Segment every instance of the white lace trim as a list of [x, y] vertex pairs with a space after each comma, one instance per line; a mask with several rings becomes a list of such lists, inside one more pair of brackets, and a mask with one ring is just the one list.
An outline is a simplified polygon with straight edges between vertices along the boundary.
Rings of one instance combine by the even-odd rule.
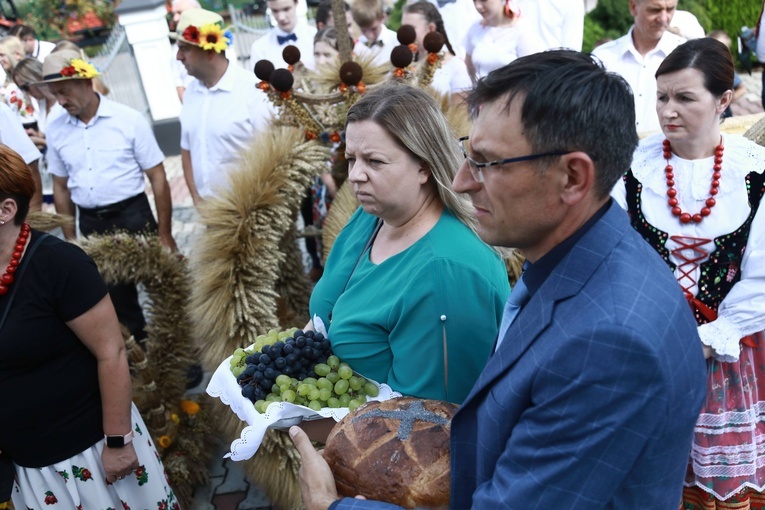
[[765, 421], [765, 402], [759, 400], [750, 408], [745, 411], [729, 411], [717, 414], [707, 413], [701, 413], [697, 421], [697, 427], [701, 426], [714, 427], [723, 427], [727, 424], [749, 424], [753, 428], [755, 423], [759, 421]]
[[743, 483], [732, 491], [726, 494], [719, 494], [711, 488], [706, 486], [700, 481], [693, 482], [684, 482], [684, 486], [689, 487], [697, 487], [707, 493], [712, 495], [719, 500], [723, 501], [733, 495], [738, 493], [744, 489], [749, 488], [756, 492], [765, 492], [765, 485], [759, 486], [755, 484], [748, 482]]
[[[753, 170], [762, 171], [762, 162], [765, 158], [765, 148], [758, 145], [739, 135], [731, 135], [723, 133], [724, 146], [723, 167], [723, 176], [720, 180], [720, 194], [724, 194], [737, 188], [744, 176]], [[667, 187], [664, 170], [666, 163], [662, 156], [664, 135], [660, 133], [646, 138], [641, 141], [633, 156], [632, 173], [643, 186], [662, 196], [666, 194]], [[674, 168], [676, 188], [685, 192], [689, 189], [694, 200], [704, 200], [709, 197], [710, 175], [714, 157], [696, 160], [685, 160], [673, 154], [669, 162]]]
[[718, 317], [716, 320], [698, 327], [698, 332], [703, 344], [710, 347], [714, 350], [714, 358], [721, 362], [733, 362], [738, 360], [740, 352], [740, 341], [744, 336], [739, 328], [730, 321], [724, 317]]

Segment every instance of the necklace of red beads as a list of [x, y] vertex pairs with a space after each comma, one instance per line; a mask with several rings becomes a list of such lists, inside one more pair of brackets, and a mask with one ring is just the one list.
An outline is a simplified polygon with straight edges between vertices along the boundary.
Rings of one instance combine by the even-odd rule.
[[27, 222], [23, 223], [12, 254], [9, 264], [4, 273], [0, 278], [0, 295], [6, 295], [10, 286], [14, 281], [14, 275], [20, 263], [21, 258], [30, 235], [31, 228]]
[[721, 137], [720, 142], [716, 147], [714, 153], [714, 163], [710, 191], [710, 197], [706, 199], [705, 206], [698, 213], [694, 214], [682, 211], [678, 204], [677, 191], [675, 187], [673, 167], [669, 164], [669, 160], [672, 154], [670, 141], [666, 139], [663, 142], [663, 155], [667, 163], [665, 170], [665, 176], [668, 189], [667, 192], [669, 206], [673, 215], [679, 218], [683, 225], [692, 222], [699, 224], [706, 216], [711, 215], [711, 209], [715, 206], [716, 202], [714, 196], [718, 194], [720, 182], [724, 148]]

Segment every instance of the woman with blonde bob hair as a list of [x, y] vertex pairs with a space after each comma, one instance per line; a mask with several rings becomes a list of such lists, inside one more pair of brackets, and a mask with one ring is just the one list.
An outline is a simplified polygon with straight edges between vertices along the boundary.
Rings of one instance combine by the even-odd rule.
[[12, 497], [15, 508], [46, 508], [57, 503], [59, 508], [174, 508], [178, 504], [143, 420], [131, 400], [131, 384], [124, 342], [108, 290], [94, 262], [79, 247], [30, 228], [25, 219], [36, 187], [30, 170], [18, 154], [0, 143], [0, 259], [6, 268], [0, 278], [0, 405], [4, 419], [0, 421], [0, 504]]
[[6, 103], [18, 116], [21, 122], [26, 127], [33, 126], [37, 119], [36, 105], [32, 101], [26, 91], [20, 90], [12, 80], [12, 75], [16, 66], [24, 57], [24, 50], [22, 41], [18, 37], [12, 36], [0, 37], [0, 63], [6, 75], [5, 80], [0, 88], [2, 92], [2, 101]]
[[346, 124], [346, 155], [349, 165], [349, 180], [361, 205], [335, 241], [322, 277], [314, 289], [310, 305], [314, 328], [325, 326], [334, 352], [360, 374], [387, 385], [406, 395], [462, 403], [489, 357], [510, 288], [501, 258], [474, 234], [472, 208], [464, 197], [452, 191], [450, 184], [462, 160], [456, 139], [435, 100], [424, 91], [403, 85], [389, 85], [367, 93], [349, 109]]

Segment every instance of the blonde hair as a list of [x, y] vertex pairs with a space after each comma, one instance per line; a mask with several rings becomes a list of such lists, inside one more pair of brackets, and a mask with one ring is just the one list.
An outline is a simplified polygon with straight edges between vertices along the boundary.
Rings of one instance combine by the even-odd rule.
[[349, 123], [371, 120], [383, 128], [417, 159], [428, 165], [438, 196], [445, 207], [457, 218], [474, 231], [476, 226], [471, 203], [466, 197], [453, 191], [451, 184], [462, 161], [462, 157], [456, 141], [456, 137], [434, 98], [420, 89], [403, 84], [388, 84], [373, 91], [368, 92], [348, 110], [346, 124], [346, 130]]
[[383, 5], [382, 0], [355, 0], [351, 8], [352, 16], [356, 24], [361, 28], [365, 28], [371, 25], [376, 21], [382, 19], [384, 15]]
[[[21, 39], [15, 36], [6, 36], [1, 38], [0, 39], [0, 50], [7, 54], [12, 68], [15, 68], [19, 61], [24, 58], [24, 48]], [[20, 59], [17, 55], [21, 55]]]

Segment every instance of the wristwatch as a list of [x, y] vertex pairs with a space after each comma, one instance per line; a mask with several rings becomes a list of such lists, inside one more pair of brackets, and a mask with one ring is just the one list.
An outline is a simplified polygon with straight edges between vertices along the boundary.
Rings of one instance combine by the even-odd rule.
[[132, 441], [134, 435], [132, 429], [129, 433], [123, 436], [121, 435], [106, 435], [105, 438], [106, 442], [106, 446], [110, 448], [121, 448], [128, 444]]

